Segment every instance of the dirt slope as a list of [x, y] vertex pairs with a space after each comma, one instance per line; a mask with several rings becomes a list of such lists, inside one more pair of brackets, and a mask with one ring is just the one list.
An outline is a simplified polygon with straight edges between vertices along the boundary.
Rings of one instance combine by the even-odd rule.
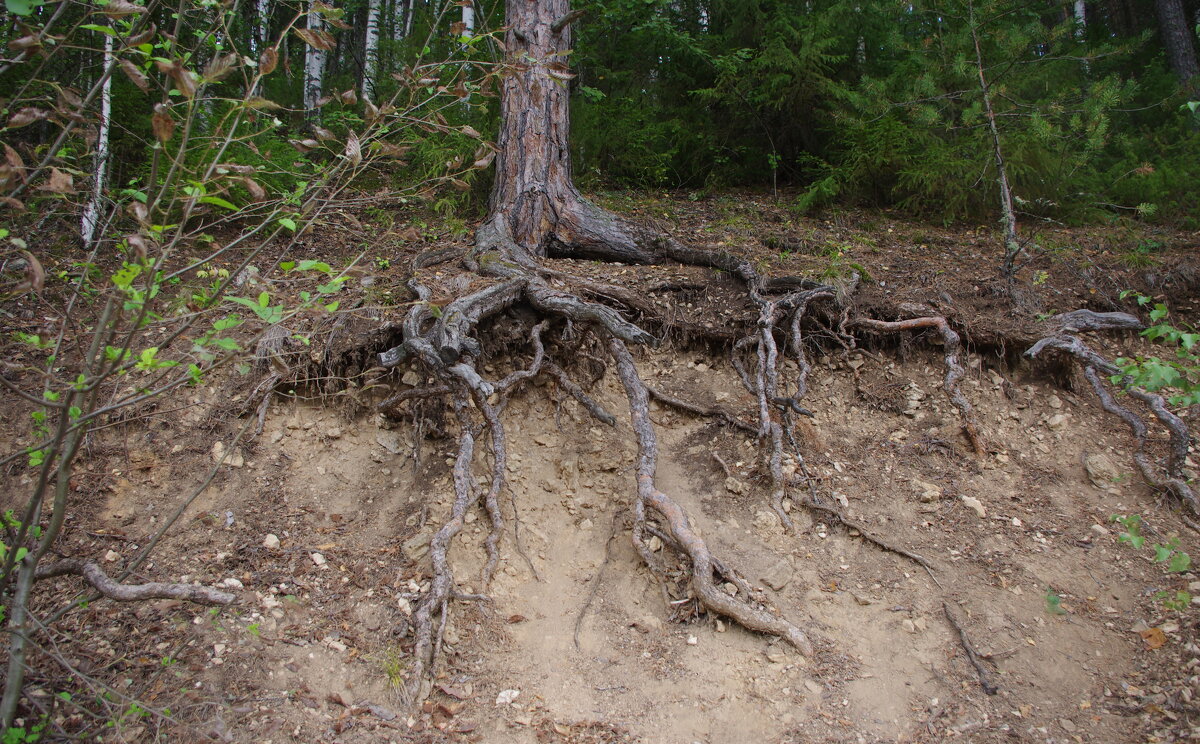
[[[812, 631], [818, 649], [810, 659], [773, 640], [695, 613], [694, 602], [656, 584], [631, 547], [626, 516], [633, 490], [633, 445], [624, 394], [610, 371], [591, 392], [619, 421], [608, 428], [547, 382], [507, 410], [511, 480], [501, 566], [484, 599], [459, 600], [446, 631], [439, 679], [423, 711], [403, 713], [394, 686], [406, 669], [407, 618], [426, 581], [427, 539], [447, 515], [453, 439], [427, 439], [416, 464], [410, 427], [320, 401], [284, 396], [271, 405], [262, 436], [242, 441], [143, 570], [147, 576], [221, 584], [239, 592], [239, 604], [216, 613], [170, 601], [133, 607], [99, 603], [68, 616], [59, 639], [61, 660], [112, 687], [101, 705], [115, 723], [106, 740], [278, 742], [484, 741], [489, 742], [873, 742], [962, 741], [1095, 742], [1168, 741], [1192, 732], [1197, 610], [1168, 611], [1153, 593], [1186, 589], [1200, 577], [1170, 574], [1119, 540], [1111, 515], [1140, 514], [1154, 543], [1179, 534], [1182, 549], [1200, 556], [1200, 540], [1137, 479], [1127, 430], [1057, 368], [1011, 365], [1015, 355], [988, 342], [968, 358], [964, 388], [991, 448], [984, 459], [971, 455], [941, 385], [942, 359], [924, 336], [898, 346], [821, 356], [811, 374], [803, 449], [821, 492], [880, 537], [931, 562], [937, 580], [915, 563], [795, 507], [798, 534], [786, 534], [772, 510], [751, 434], [652, 405], [663, 453], [658, 487], [680, 500], [711, 547], [783, 614]], [[185, 410], [119, 427], [98, 436], [78, 489], [85, 498], [63, 547], [119, 567], [202, 478], [245, 421], [236, 416], [249, 388], [234, 378], [168, 406]], [[648, 383], [690, 400], [741, 411], [754, 406], [724, 355], [680, 344], [638, 357]], [[450, 555], [465, 592], [479, 592], [488, 515], [477, 510]], [[66, 682], [60, 669], [44, 661], [34, 679], [50, 695], [69, 683], [74, 696], [102, 699], [105, 687]], [[948, 602], [998, 693], [989, 696], [942, 604]], [[1095, 341], [1102, 349], [1143, 348], [1136, 337]], [[18, 494], [24, 474], [5, 475], [6, 492]], [[1087, 295], [1086, 286], [1065, 283], [1057, 296]], [[139, 699], [154, 715], [133, 711], [121, 696]], [[920, 296], [920, 287], [903, 284], [895, 291]]]

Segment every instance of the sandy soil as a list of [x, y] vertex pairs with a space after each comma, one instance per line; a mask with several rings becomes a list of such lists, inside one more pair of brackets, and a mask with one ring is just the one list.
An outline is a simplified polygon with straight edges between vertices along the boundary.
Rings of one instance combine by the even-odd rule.
[[[628, 529], [634, 447], [624, 395], [610, 371], [592, 393], [619, 421], [607, 428], [549, 382], [532, 388], [506, 411], [511, 463], [501, 567], [490, 587], [480, 585], [488, 516], [478, 509], [450, 554], [462, 589], [490, 597], [455, 601], [431, 698], [419, 711], [403, 711], [396, 688], [407, 667], [410, 612], [428, 582], [427, 539], [448, 514], [453, 438], [427, 439], [416, 462], [411, 427], [286, 393], [270, 406], [262, 436], [233, 441], [247, 420], [236, 416], [250, 388], [235, 378], [160, 405], [162, 413], [98, 434], [76, 488], [82, 497], [62, 549], [120, 567], [205, 478], [226, 448], [233, 451], [141, 571], [147, 577], [222, 585], [239, 593], [237, 605], [216, 612], [167, 600], [134, 607], [98, 602], [64, 619], [54, 654], [33, 677], [37, 695], [61, 692], [63, 663], [98, 680], [69, 690], [113, 718], [106, 741], [361, 742], [425, 741], [722, 743], [727, 742], [1134, 742], [1196, 737], [1196, 609], [1168, 611], [1154, 593], [1200, 588], [1194, 574], [1171, 574], [1121, 541], [1111, 515], [1141, 514], [1153, 543], [1179, 534], [1181, 548], [1200, 556], [1200, 540], [1134, 474], [1129, 433], [1059, 371], [1013, 363], [1013, 354], [993, 348], [968, 356], [965, 389], [991, 449], [983, 459], [971, 455], [941, 385], [942, 357], [921, 336], [911, 344], [819, 358], [810, 379], [803, 449], [820, 491], [879, 537], [929, 560], [936, 574], [795, 506], [796, 534], [787, 534], [771, 510], [752, 435], [652, 405], [662, 449], [658, 486], [682, 503], [716, 555], [739, 571], [769, 605], [810, 631], [818, 647], [810, 659], [783, 644], [697, 612], [689, 596], [655, 582], [632, 549]], [[647, 383], [692, 400], [744, 412], [753, 406], [725, 356], [683, 346], [642, 353], [638, 360]], [[942, 603], [948, 604], [998, 692], [989, 695]], [[1101, 349], [1142, 348], [1139, 338], [1094, 340]], [[9, 498], [27, 484], [28, 476], [14, 471], [3, 478]], [[53, 607], [78, 590], [67, 582], [42, 601]]]

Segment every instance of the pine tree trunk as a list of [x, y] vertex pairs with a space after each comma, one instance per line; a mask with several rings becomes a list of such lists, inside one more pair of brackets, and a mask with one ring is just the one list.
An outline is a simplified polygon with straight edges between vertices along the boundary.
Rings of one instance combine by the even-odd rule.
[[1161, 38], [1167, 53], [1168, 62], [1180, 81], [1185, 83], [1200, 74], [1193, 38], [1181, 0], [1156, 0], [1156, 4]]
[[572, 182], [568, 147], [569, 119], [567, 72], [562, 53], [570, 48], [570, 24], [556, 31], [551, 26], [570, 11], [569, 0], [511, 0], [507, 3], [505, 44], [512, 73], [503, 78], [495, 181], [489, 204], [491, 217], [515, 244], [535, 255], [546, 255], [547, 244], [561, 218], [580, 201], [580, 195]]

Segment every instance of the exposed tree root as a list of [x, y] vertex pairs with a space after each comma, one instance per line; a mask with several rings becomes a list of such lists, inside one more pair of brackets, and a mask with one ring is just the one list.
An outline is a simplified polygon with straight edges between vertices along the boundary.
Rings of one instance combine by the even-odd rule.
[[68, 558], [49, 564], [39, 565], [34, 579], [40, 580], [63, 575], [78, 575], [105, 597], [118, 601], [138, 601], [152, 599], [174, 599], [212, 605], [224, 605], [234, 603], [235, 595], [212, 588], [193, 584], [152, 582], [140, 584], [123, 584], [111, 579], [96, 562], [75, 558]]
[[[1186, 424], [1169, 410], [1162, 396], [1133, 387], [1131, 378], [1124, 375], [1118, 367], [1093, 350], [1077, 337], [1065, 334], [1043, 338], [1024, 354], [1033, 359], [1049, 348], [1065, 352], [1080, 361], [1084, 368], [1084, 373], [1105, 410], [1118, 416], [1128, 425], [1137, 443], [1134, 459], [1146, 482], [1153, 487], [1170, 493], [1185, 504], [1196, 514], [1200, 514], [1200, 503], [1188, 482], [1184, 468], [1191, 436]], [[1123, 391], [1131, 397], [1144, 403], [1169, 432], [1171, 444], [1160, 476], [1144, 451], [1149, 431], [1141, 418], [1127, 407], [1118, 404], [1100, 378], [1100, 374], [1120, 380]], [[1126, 324], [1107, 327], [1130, 328]]]
[[636, 474], [637, 478], [637, 520], [645, 522], [645, 505], [651, 506], [664, 521], [669, 533], [691, 562], [692, 589], [700, 603], [708, 609], [731, 618], [747, 628], [782, 637], [804, 655], [811, 655], [813, 647], [802, 631], [786, 620], [728, 595], [714, 585], [714, 563], [706, 544], [692, 529], [684, 511], [675, 501], [655, 487], [654, 481], [657, 465], [657, 440], [649, 417], [647, 389], [637, 373], [632, 357], [623, 343], [613, 338], [608, 346], [616, 361], [617, 371], [629, 399], [631, 420], [638, 443]]
[[885, 321], [861, 318], [851, 321], [850, 325], [857, 326], [879, 331], [892, 332], [928, 328], [936, 329], [941, 335], [945, 354], [946, 373], [943, 384], [943, 388], [953, 404], [960, 412], [963, 431], [976, 454], [982, 457], [985, 453], [985, 447], [971, 406], [957, 384], [966, 373], [959, 362], [960, 346], [960, 336], [951, 328], [945, 318], [940, 316], [932, 316], [899, 321]]
[[998, 694], [999, 689], [991, 678], [991, 674], [982, 661], [963, 626], [959, 620], [949, 601], [943, 600], [942, 606], [947, 620], [958, 633], [960, 643], [977, 673], [982, 688], [988, 696]]
[[[419, 281], [419, 270], [430, 261], [448, 260], [451, 254], [418, 258], [408, 286], [416, 299], [400, 322], [384, 325], [401, 333], [398, 343], [378, 356], [385, 369], [415, 362], [423, 383], [385, 399], [379, 408], [390, 415], [413, 412], [419, 428], [426, 424], [414, 406], [440, 405], [437, 399], [449, 399], [458, 422], [459, 451], [453, 468], [454, 498], [449, 517], [430, 541], [431, 581], [413, 613], [414, 657], [405, 689], [410, 704], [423, 698], [429, 687], [451, 601], [460, 597], [447, 557], [448, 546], [463, 527], [466, 512], [480, 502], [491, 519], [482, 578], [485, 590], [497, 565], [506, 518], [500, 506], [509, 461], [502, 415], [511, 396], [533, 378], [543, 374], [603, 424], [616, 427], [617, 421], [571, 377], [573, 359], [588, 358], [603, 368], [608, 362], [588, 356], [581, 346], [586, 338], [605, 341], [626, 395], [637, 445], [636, 496], [632, 502], [632, 543], [672, 605], [690, 599], [707, 610], [730, 618], [749, 629], [782, 637], [806, 655], [811, 653], [811, 641], [799, 627], [759, 605], [749, 584], [713, 556], [678, 503], [654, 486], [658, 446], [649, 414], [649, 399], [692, 415], [707, 417], [756, 436], [762, 471], [770, 477], [769, 503], [786, 529], [796, 529], [784, 505], [790, 489], [808, 490], [796, 503], [859, 533], [866, 541], [921, 565], [941, 588], [931, 562], [878, 536], [822, 501], [796, 439], [797, 416], [813, 415], [803, 404], [811, 369], [806, 350], [805, 328], [817, 328], [848, 350], [857, 346], [854, 328], [883, 334], [930, 328], [939, 334], [946, 365], [943, 389], [957, 410], [968, 445], [981, 457], [986, 448], [971, 405], [961, 390], [960, 337], [944, 317], [932, 315], [894, 321], [851, 317], [850, 297], [857, 287], [857, 275], [842, 287], [796, 278], [764, 279], [748, 261], [723, 252], [692, 248], [628, 223], [587, 203], [556, 169], [562, 165], [534, 154], [529, 169], [509, 175], [516, 183], [498, 183], [491, 216], [477, 232], [475, 247], [462, 260], [475, 279], [455, 285], [464, 293], [439, 308], [432, 304], [432, 292]], [[637, 292], [544, 266], [542, 255], [635, 264], [680, 264], [718, 269], [741, 283], [758, 320], [750, 328], [736, 324], [709, 332], [701, 325], [671, 317]], [[655, 346], [658, 340], [643, 328], [675, 329], [730, 345], [732, 367], [755, 402], [752, 418], [721, 407], [707, 407], [646, 387], [625, 344]], [[533, 354], [529, 365], [498, 380], [486, 379], [477, 368], [484, 351], [478, 326], [505, 313], [519, 319], [518, 305], [534, 311], [541, 322], [518, 321], [516, 339], [524, 332]], [[647, 543], [652, 535], [686, 562], [690, 597], [671, 600], [666, 591], [667, 564]], [[1134, 328], [1130, 316], [1079, 311], [1051, 318], [1053, 329]], [[1181, 435], [1160, 399], [1142, 398], [1172, 432], [1174, 447], [1167, 466], [1168, 478], [1156, 482], [1178, 493], [1190, 493], [1177, 468], [1180, 436], [1186, 453], [1186, 429]], [[486, 426], [489, 434], [490, 483], [478, 490], [472, 472], [476, 439]], [[948, 602], [943, 607], [987, 693], [996, 689]], [[1096, 372], [1114, 374], [1106, 361], [1084, 357], [1095, 386]], [[1144, 475], [1151, 470], [1141, 448], [1146, 433], [1135, 428]], [[1100, 396], [1105, 407], [1129, 421], [1119, 404]], [[515, 546], [537, 576], [536, 568], [521, 549], [518, 532]], [[517, 505], [510, 492], [515, 532]], [[732, 595], [718, 586], [730, 581]], [[632, 311], [636, 324], [619, 311]], [[1048, 338], [1038, 349], [1058, 342]]]

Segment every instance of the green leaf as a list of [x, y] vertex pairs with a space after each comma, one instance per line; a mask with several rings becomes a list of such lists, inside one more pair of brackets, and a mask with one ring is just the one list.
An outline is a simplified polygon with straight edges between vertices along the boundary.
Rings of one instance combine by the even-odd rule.
[[238, 343], [232, 338], [224, 337], [226, 338], [217, 338], [213, 339], [212, 343], [219, 348], [230, 351], [236, 351], [240, 350]]
[[1191, 565], [1191, 561], [1190, 556], [1186, 553], [1181, 551], [1175, 553], [1170, 560], [1167, 570], [1173, 573], [1182, 573], [1188, 571]]
[[278, 224], [287, 229], [293, 232], [295, 232], [297, 228], [297, 223], [293, 219], [289, 218], [281, 218], [278, 220]]
[[285, 261], [280, 263], [281, 270], [286, 271], [290, 271], [296, 267], [296, 263], [292, 261]]
[[97, 25], [98, 24], [84, 24], [79, 27], [83, 29], [95, 31], [106, 35], [116, 37], [118, 32], [110, 27]]
[[315, 270], [324, 273], [331, 273], [332, 269], [328, 263], [315, 260], [302, 260], [298, 266], [298, 270], [304, 271], [311, 270]]
[[1154, 562], [1159, 563], [1166, 561], [1172, 555], [1172, 549], [1168, 546], [1158, 545], [1156, 544], [1152, 546], [1155, 553]]
[[215, 196], [200, 197], [199, 202], [205, 204], [209, 204], [221, 207], [230, 211], [236, 211], [240, 210], [237, 206], [226, 200]]
[[5, 5], [8, 11], [17, 16], [28, 16], [32, 14], [34, 9], [41, 6], [44, 3], [40, 0], [5, 0]]

